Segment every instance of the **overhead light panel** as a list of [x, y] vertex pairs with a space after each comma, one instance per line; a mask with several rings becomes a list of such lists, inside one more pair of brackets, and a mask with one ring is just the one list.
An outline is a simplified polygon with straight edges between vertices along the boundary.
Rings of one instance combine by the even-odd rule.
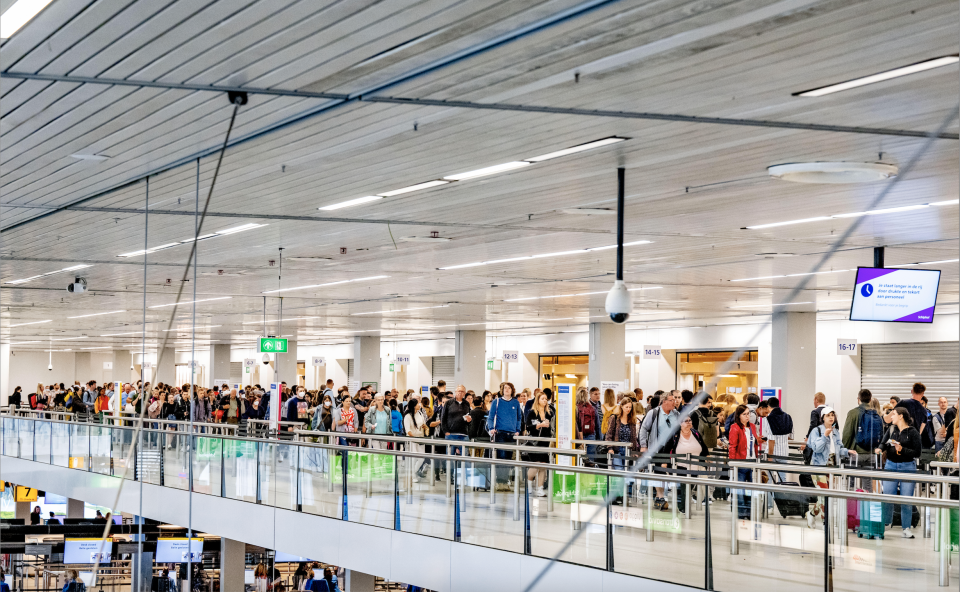
[[[615, 249], [616, 245], [605, 246], [590, 248], [525, 256], [463, 264], [437, 268], [440, 270], [451, 270], [502, 263], [571, 255], [611, 249]], [[641, 240], [628, 243], [624, 243], [624, 247], [646, 244], [650, 244], [652, 241]]]
[[377, 314], [383, 314], [383, 315], [401, 312], [419, 310], [442, 308], [450, 306], [446, 304], [445, 305], [418, 307], [391, 310], [381, 311], [373, 311], [357, 313], [352, 313], [351, 316], [355, 316]]
[[527, 161], [535, 163], [544, 161], [596, 148], [621, 142], [629, 138], [614, 136], [564, 149], [535, 157], [526, 159]]
[[66, 317], [69, 319], [74, 319], [91, 317], [109, 315], [123, 313], [127, 311], [123, 310], [117, 310], [119, 311], [102, 312], [70, 317]]
[[[608, 289], [603, 291], [587, 292], [581, 293], [555, 295], [538, 296], [510, 299], [505, 299], [504, 302], [513, 302], [533, 300], [544, 299], [548, 299], [591, 295], [608, 294]], [[627, 291], [636, 291], [662, 289], [662, 286], [653, 286], [649, 287], [631, 288]]]
[[84, 339], [89, 338], [85, 335], [83, 336], [69, 337], [52, 339], [54, 338], [49, 339], [49, 341], [66, 341]]
[[142, 330], [137, 332], [120, 333], [112, 334], [106, 334], [100, 336], [102, 337], [125, 336], [132, 335], [139, 335], [143, 334]]
[[450, 181], [439, 179], [413, 185], [399, 189], [377, 194], [381, 197], [391, 197], [438, 186], [448, 184]]
[[731, 282], [754, 281], [755, 280], [772, 279], [813, 275], [840, 273], [850, 271], [856, 271], [853, 269], [842, 269], [840, 270], [833, 270], [816, 272], [812, 272], [789, 274], [785, 274], [747, 278], [727, 280]]
[[30, 344], [41, 343], [41, 341], [27, 341], [23, 342], [12, 342], [8, 344], [10, 345], [19, 345]]
[[147, 308], [153, 309], [171, 306], [174, 306], [178, 304], [183, 305], [213, 301], [228, 299], [233, 298], [228, 296], [229, 297], [221, 297], [204, 299], [200, 299], [191, 301], [187, 301], [178, 303], [173, 303], [151, 306]]
[[8, 328], [10, 328], [29, 325], [40, 324], [52, 322], [52, 320], [43, 320], [41, 321], [36, 321], [7, 325]]
[[52, 0], [19, 0], [4, 12], [0, 18], [0, 38], [8, 39], [47, 6]]
[[349, 280], [343, 280], [335, 282], [287, 288], [265, 291], [261, 294], [268, 294], [285, 292], [297, 290], [317, 288], [350, 283], [374, 280], [379, 279], [384, 279], [390, 277], [385, 275], [378, 276], [374, 276]]
[[[309, 317], [295, 317], [280, 319], [284, 322], [288, 321], [299, 320], [316, 319], [321, 317], [315, 316], [311, 316]], [[264, 324], [265, 321], [259, 320], [257, 321], [249, 321], [241, 323], [242, 325], [255, 324]], [[277, 319], [266, 320], [266, 324], [276, 323], [279, 320]]]
[[960, 59], [957, 55], [949, 55], [928, 60], [859, 78], [810, 90], [793, 93], [793, 96], [812, 97], [818, 97], [887, 80], [957, 63]]
[[749, 226], [741, 228], [751, 230], [771, 228], [775, 227], [836, 219], [865, 216], [895, 213], [924, 209], [930, 207], [940, 207], [960, 204], [960, 200], [945, 200], [947, 201], [932, 202], [924, 204], [918, 204], [906, 206], [902, 206], [873, 210], [807, 218], [788, 221]]
[[194, 238], [192, 237], [174, 243], [170, 243], [142, 250], [117, 255], [117, 257], [126, 258], [140, 256], [146, 254], [151, 254], [159, 251], [194, 242], [194, 240], [200, 241], [233, 234], [266, 226], [266, 224], [250, 223], [245, 224], [221, 230]]
[[319, 210], [326, 211], [330, 211], [353, 206], [383, 199], [383, 196], [371, 195], [333, 204], [318, 208]]
[[531, 166], [534, 162], [524, 161], [514, 161], [475, 170], [443, 177], [444, 180], [451, 181], [459, 181], [478, 178]]
[[81, 264], [62, 269], [33, 276], [26, 278], [19, 279], [6, 282], [8, 284], [22, 284], [37, 279], [61, 273], [75, 271], [91, 267], [92, 265]]

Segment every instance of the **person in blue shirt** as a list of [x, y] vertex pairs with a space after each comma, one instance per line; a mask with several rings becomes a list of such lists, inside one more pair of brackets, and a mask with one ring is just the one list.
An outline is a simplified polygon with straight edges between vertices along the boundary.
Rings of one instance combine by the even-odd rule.
[[[498, 443], [515, 444], [515, 437], [523, 427], [523, 410], [520, 404], [514, 397], [515, 389], [512, 383], [504, 381], [501, 385], [500, 392], [501, 396], [493, 401], [487, 420], [487, 431], [491, 435], [492, 441]], [[498, 458], [504, 459], [509, 457], [508, 451], [497, 451]]]
[[9, 586], [5, 581], [5, 575], [2, 573], [0, 573], [0, 592], [10, 592], [10, 590]]
[[394, 436], [404, 436], [403, 429], [403, 417], [401, 412], [398, 407], [397, 399], [391, 399], [389, 404], [391, 411], [391, 428]]

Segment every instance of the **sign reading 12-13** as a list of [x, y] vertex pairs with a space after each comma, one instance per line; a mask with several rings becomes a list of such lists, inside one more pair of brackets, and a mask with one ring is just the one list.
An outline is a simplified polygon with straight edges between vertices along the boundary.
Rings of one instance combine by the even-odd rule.
[[259, 349], [260, 353], [287, 353], [287, 339], [283, 338], [267, 338], [261, 337], [259, 341], [260, 341]]

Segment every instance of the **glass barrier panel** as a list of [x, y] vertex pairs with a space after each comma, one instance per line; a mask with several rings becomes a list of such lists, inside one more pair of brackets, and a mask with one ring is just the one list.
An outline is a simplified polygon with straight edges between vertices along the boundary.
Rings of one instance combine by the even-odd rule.
[[273, 470], [274, 477], [271, 484], [273, 491], [273, 505], [279, 508], [291, 510], [297, 510], [298, 497], [297, 482], [297, 475], [299, 463], [299, 446], [288, 444], [276, 444], [275, 463]]
[[194, 435], [195, 444], [193, 478], [193, 490], [197, 492], [217, 496], [221, 495], [222, 446], [224, 441], [219, 438]]
[[[482, 546], [496, 548], [517, 553], [524, 553], [524, 525], [523, 520], [524, 500], [520, 494], [523, 488], [517, 489], [518, 480], [516, 471], [513, 467], [489, 463], [487, 459], [478, 458], [469, 474], [464, 500], [464, 510], [461, 516], [461, 541]], [[438, 485], [442, 494], [443, 480]]]
[[227, 498], [257, 503], [257, 476], [258, 472], [257, 461], [258, 448], [257, 442], [240, 440], [224, 439], [223, 444], [224, 481], [223, 490]]
[[[335, 486], [331, 474], [331, 467], [336, 453], [332, 450], [308, 447], [301, 447], [300, 453], [299, 490], [299, 500], [303, 512], [334, 518], [341, 518], [342, 489], [339, 483]], [[327, 438], [320, 437], [321, 443], [327, 443]]]
[[162, 432], [164, 444], [162, 450], [163, 464], [163, 486], [186, 490], [189, 486], [189, 439], [188, 434], [172, 429], [167, 429]]
[[[568, 541], [575, 531], [582, 530], [572, 547], [560, 556], [560, 560], [604, 569], [606, 565], [606, 534], [607, 514], [604, 501], [608, 488], [623, 482], [622, 478], [609, 483], [606, 476], [551, 471], [546, 464], [544, 469], [524, 469], [524, 477], [530, 503], [531, 548], [532, 555], [544, 557], [554, 557]], [[553, 481], [553, 504], [549, 500], [550, 477]], [[539, 495], [541, 483], [544, 495]]]
[[258, 449], [257, 456], [257, 492], [259, 503], [270, 506], [274, 506], [276, 497], [275, 487], [274, 468], [277, 463], [278, 446], [273, 442], [261, 441], [256, 443]]
[[[345, 520], [392, 529], [394, 528], [394, 462], [392, 456], [370, 452], [366, 449], [353, 448], [349, 451], [346, 475], [347, 479], [347, 515]], [[339, 476], [343, 478], [342, 462], [343, 458], [342, 454], [335, 459], [334, 470], [340, 469]]]
[[62, 467], [66, 467], [70, 466], [70, 423], [53, 423], [51, 426], [51, 432], [52, 464]]
[[[399, 460], [399, 485], [400, 489], [399, 510], [400, 530], [450, 540], [454, 539], [454, 499], [447, 497], [445, 481], [436, 479], [429, 460], [402, 456]], [[476, 471], [468, 462], [466, 474], [466, 487], [469, 492], [477, 482]], [[418, 444], [409, 444], [410, 451], [421, 453], [429, 450], [429, 446]], [[465, 498], [461, 498], [461, 519], [468, 515]]]
[[137, 464], [137, 479], [149, 484], [161, 485], [161, 475], [163, 440], [163, 434], [157, 431], [151, 430], [143, 430], [140, 437], [141, 441], [138, 445]]
[[89, 426], [90, 438], [91, 471], [107, 475], [112, 475], [111, 438], [111, 431], [108, 426], [96, 425]]
[[[114, 475], [118, 477], [132, 479], [134, 478], [133, 467], [130, 461], [130, 456], [135, 430], [118, 427], [110, 428], [112, 444]], [[126, 472], [129, 464], [129, 472]]]
[[69, 445], [70, 457], [68, 463], [69, 468], [88, 470], [89, 456], [89, 425], [85, 423], [69, 423]]
[[[717, 488], [719, 499], [711, 499], [710, 511], [714, 590], [736, 592], [743, 590], [745, 577], [749, 577], [755, 587], [766, 589], [780, 589], [801, 592], [822, 592], [824, 588], [824, 530], [821, 514], [810, 525], [804, 517], [808, 509], [818, 507], [817, 490], [797, 487], [798, 493], [771, 495], [749, 489], [749, 483], [743, 483], [741, 488], [730, 489]], [[771, 568], [757, 569], [751, 567], [751, 562]]]
[[2, 420], [2, 437], [3, 455], [18, 457], [17, 420], [12, 417], [4, 417]]
[[19, 419], [18, 437], [20, 442], [19, 455], [20, 459], [33, 460], [34, 438], [34, 427], [35, 421], [28, 419]]
[[35, 428], [35, 436], [34, 440], [35, 454], [35, 461], [49, 464], [51, 461], [51, 456], [52, 450], [51, 446], [52, 440], [51, 436], [53, 423], [49, 422], [38, 422]]

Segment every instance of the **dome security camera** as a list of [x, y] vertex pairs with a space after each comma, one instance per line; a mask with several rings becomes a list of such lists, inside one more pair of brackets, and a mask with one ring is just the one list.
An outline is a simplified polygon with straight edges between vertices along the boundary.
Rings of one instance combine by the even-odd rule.
[[67, 285], [66, 290], [71, 293], [82, 293], [87, 291], [87, 279], [77, 276], [74, 282]]
[[53, 369], [52, 363], [48, 365], [48, 371], [52, 371]]
[[605, 302], [605, 309], [611, 320], [615, 323], [621, 324], [627, 321], [632, 311], [632, 300], [628, 290], [623, 280], [616, 280], [614, 285], [608, 293]]
[[268, 365], [270, 361], [270, 355], [265, 353], [262, 358], [262, 361], [264, 365]]

